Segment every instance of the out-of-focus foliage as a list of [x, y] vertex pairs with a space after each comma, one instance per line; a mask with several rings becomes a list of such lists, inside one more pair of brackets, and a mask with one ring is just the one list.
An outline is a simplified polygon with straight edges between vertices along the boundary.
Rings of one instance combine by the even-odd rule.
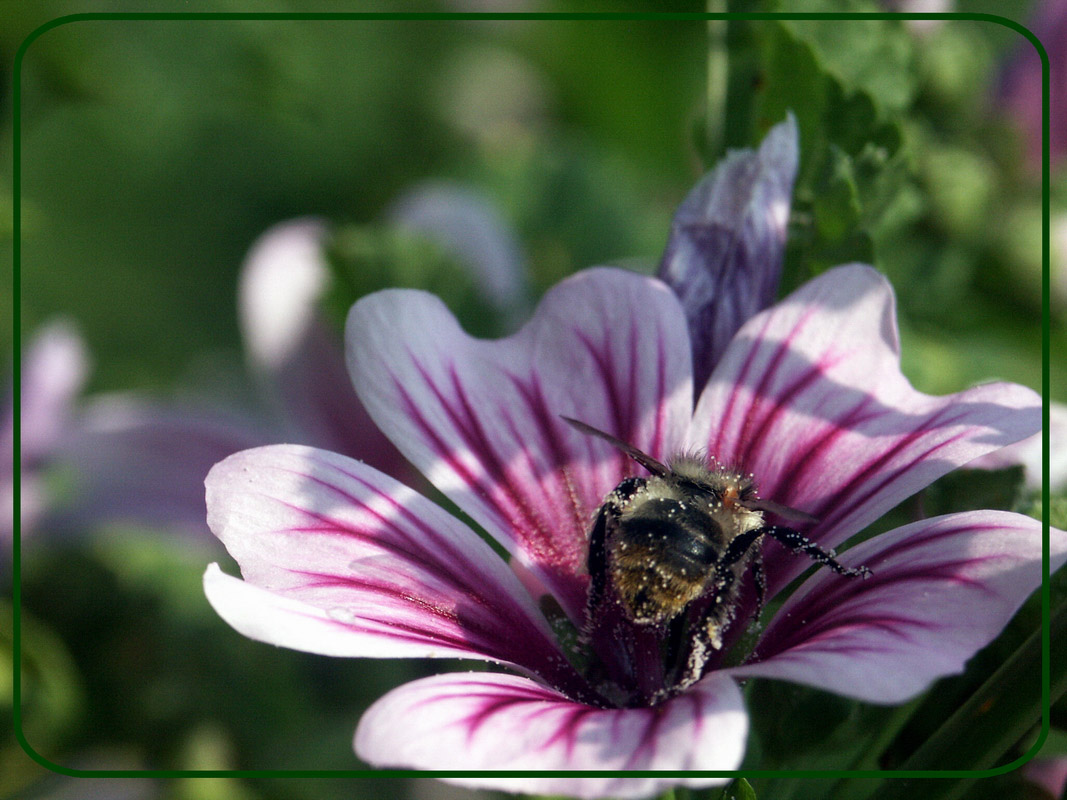
[[[666, 240], [671, 212], [719, 153], [705, 152], [706, 126], [719, 126], [726, 147], [751, 147], [790, 110], [798, 120], [801, 149], [783, 291], [845, 260], [870, 261], [889, 276], [898, 295], [905, 370], [920, 389], [939, 394], [994, 377], [1041, 388], [1040, 181], [1023, 156], [1024, 141], [997, 99], [998, 71], [1023, 39], [995, 22], [950, 21], [920, 33], [901, 22], [732, 21], [726, 28], [727, 98], [721, 116], [705, 116], [706, 28], [702, 22], [568, 21], [106, 20], [61, 24], [31, 43], [21, 63], [21, 335], [60, 311], [78, 320], [94, 357], [92, 390], [212, 391], [214, 377], [239, 354], [235, 298], [238, 266], [254, 238], [278, 220], [314, 214], [334, 223], [329, 311], [340, 321], [349, 302], [367, 291], [397, 284], [441, 293], [472, 331], [487, 335], [518, 326], [496, 318], [468, 274], [446, 253], [385, 223], [382, 211], [416, 180], [445, 179], [471, 186], [495, 204], [522, 244], [534, 296], [574, 270], [605, 262], [652, 271]], [[267, 647], [237, 635], [206, 605], [199, 578], [218, 553], [162, 532], [121, 529], [55, 541], [42, 530], [22, 547], [23, 731], [38, 753], [79, 768], [358, 769], [350, 738], [362, 710], [387, 689], [421, 673], [419, 663], [326, 659]], [[875, 708], [783, 683], [753, 682], [747, 690], [755, 718], [746, 766], [768, 768], [895, 767], [1035, 629], [1039, 607], [1031, 602], [1002, 638], [928, 698], [901, 708]], [[433, 781], [288, 780], [263, 778], [215, 783], [192, 780], [137, 785], [140, 796], [272, 798], [473, 797]], [[1006, 507], [1040, 515], [1040, 500], [1022, 490], [1018, 471], [948, 476], [882, 524], [964, 507]], [[73, 11], [127, 11], [116, 3], [84, 8], [16, 3], [0, 33], [4, 70], [2, 150], [12, 148], [12, 58], [36, 23]], [[0, 796], [33, 782], [45, 797], [70, 792], [6, 739], [0, 752]], [[752, 784], [760, 797], [863, 797], [871, 786], [762, 780]], [[1052, 306], [1052, 359], [1067, 346], [1067, 309], [1061, 297]], [[965, 8], [1026, 21], [1031, 3], [988, 1]], [[879, 10], [872, 1], [819, 0], [804, 11]], [[1067, 212], [1067, 169], [1053, 173], [1053, 214]], [[788, 2], [736, 0], [729, 11], [794, 10]], [[10, 307], [1, 309], [4, 358], [12, 352]], [[1067, 372], [1052, 371], [1052, 396], [1067, 398]], [[337, 10], [275, 1], [261, 11]], [[9, 166], [1, 182], [3, 204], [12, 204]], [[534, 10], [592, 10], [543, 1]], [[1067, 728], [1062, 701], [1053, 710], [1053, 724]], [[1054, 586], [1054, 605], [1067, 595], [1062, 578]], [[8, 625], [0, 652], [12, 660]]]

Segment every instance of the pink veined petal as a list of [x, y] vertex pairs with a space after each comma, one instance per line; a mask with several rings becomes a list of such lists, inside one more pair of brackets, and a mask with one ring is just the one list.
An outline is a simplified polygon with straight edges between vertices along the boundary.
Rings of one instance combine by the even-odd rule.
[[[821, 568], [780, 608], [755, 649], [760, 661], [726, 671], [736, 677], [770, 677], [802, 683], [871, 702], [898, 704], [920, 693], [938, 678], [961, 672], [968, 658], [998, 635], [1022, 603], [1042, 583], [1042, 524], [1029, 517], [1007, 512], [987, 510], [953, 514], [922, 521], [879, 535], [850, 549], [840, 559], [845, 565], [867, 565], [874, 574], [868, 579], [845, 578]], [[1058, 569], [1067, 559], [1067, 533], [1051, 529], [1051, 569]]]
[[465, 334], [438, 298], [405, 289], [380, 292], [358, 301], [350, 313], [346, 333], [349, 368], [361, 399], [377, 424], [420, 471], [535, 573], [577, 622], [584, 612], [586, 540], [594, 511], [622, 478], [634, 472], [636, 466], [603, 441], [572, 429], [560, 416], [570, 416], [627, 441], [657, 458], [681, 445], [691, 410], [690, 354], [684, 318], [676, 299], [661, 282], [621, 270], [602, 268], [581, 272], [548, 291], [530, 322], [512, 337], [494, 341], [477, 340]]
[[412, 470], [388, 440], [371, 421], [356, 396], [345, 366], [340, 337], [329, 329], [319, 314], [318, 303], [330, 278], [322, 249], [327, 230], [324, 222], [313, 218], [303, 218], [277, 224], [255, 242], [242, 268], [238, 293], [239, 316], [249, 360], [278, 407], [284, 427], [291, 432], [289, 438], [361, 459], [398, 479], [409, 480]]
[[537, 770], [734, 770], [741, 764], [749, 724], [737, 684], [720, 674], [710, 675], [683, 694], [653, 708], [601, 709], [578, 703], [523, 677], [491, 673], [442, 674], [403, 685], [376, 701], [362, 717], [355, 735], [355, 753], [376, 766], [444, 770], [530, 770], [533, 774], [525, 778], [487, 777], [449, 778], [450, 782], [472, 787], [591, 798], [610, 797], [646, 797], [672, 785], [709, 786], [728, 782], [725, 778], [624, 777], [598, 778], [537, 776]]
[[232, 456], [211, 469], [206, 482], [209, 525], [241, 567], [244, 583], [210, 569], [204, 581], [209, 598], [221, 616], [247, 636], [279, 645], [331, 655], [383, 657], [410, 656], [447, 656], [502, 661], [558, 682], [575, 679], [538, 610], [508, 567], [471, 529], [411, 489], [361, 463], [332, 453], [293, 444], [257, 448]]
[[[761, 496], [811, 514], [820, 520], [806, 533], [826, 547], [837, 544], [943, 474], [986, 453], [1034, 434], [1041, 426], [1040, 397], [1030, 390], [1013, 384], [988, 384], [942, 398], [917, 393], [901, 374], [892, 289], [880, 274], [860, 264], [832, 269], [744, 325], [724, 355], [697, 404], [690, 441], [724, 462], [754, 475]], [[807, 567], [807, 560], [771, 543], [764, 551], [770, 597]]]

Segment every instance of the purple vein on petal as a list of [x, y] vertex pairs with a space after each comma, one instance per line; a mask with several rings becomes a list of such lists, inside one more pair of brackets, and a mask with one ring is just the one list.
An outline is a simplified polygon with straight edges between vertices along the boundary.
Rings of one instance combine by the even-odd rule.
[[[850, 627], [881, 626], [884, 631], [893, 635], [908, 638], [904, 628], [951, 627], [955, 621], [947, 618], [941, 626], [910, 616], [889, 614], [884, 608], [884, 601], [872, 594], [881, 588], [900, 587], [900, 591], [906, 592], [905, 585], [911, 583], [933, 583], [952, 584], [994, 598], [1001, 594], [991, 586], [966, 574], [979, 565], [1007, 560], [1004, 554], [965, 557], [928, 563], [918, 566], [901, 560], [910, 552], [924, 548], [942, 539], [960, 535], [971, 528], [967, 525], [928, 528], [894, 544], [891, 551], [894, 566], [879, 565], [877, 557], [872, 562], [873, 575], [865, 580], [844, 580], [832, 578], [824, 581], [817, 591], [809, 592], [787, 611], [788, 618], [806, 620], [803, 624], [770, 623], [764, 642], [774, 642], [770, 648], [763, 645], [759, 648], [761, 660], [803, 643], [812, 643], [826, 635]], [[870, 613], [859, 604], [867, 596], [877, 608]], [[984, 525], [985, 531], [1012, 530], [1009, 526]], [[891, 629], [887, 623], [897, 623], [901, 628]]]
[[[503, 662], [541, 678], [571, 696], [590, 699], [596, 696], [565, 658], [543, 617], [505, 564], [470, 530], [441, 518], [442, 530], [434, 526], [435, 511], [419, 497], [418, 508], [391, 494], [390, 486], [407, 496], [413, 491], [353, 461], [319, 451], [276, 445], [257, 455], [239, 455], [209, 479], [209, 507], [214, 509], [216, 530], [241, 565], [248, 584], [292, 602], [285, 613], [306, 616], [318, 625], [397, 642], [425, 645], [427, 652], [448, 652]], [[267, 471], [263, 479], [280, 487], [305, 486], [314, 500], [304, 504], [288, 490], [262, 491], [247, 476], [257, 461]], [[234, 508], [263, 508], [262, 519], [233, 514]], [[262, 549], [252, 544], [267, 535], [280, 537]], [[302, 459], [300, 468], [279, 460], [295, 457]], [[297, 649], [310, 649], [319, 645], [303, 639]], [[241, 475], [238, 487], [223, 488], [236, 475]], [[326, 508], [349, 509], [350, 513], [333, 514]]]
[[[815, 515], [826, 514], [825, 525], [834, 517], [844, 516], [843, 504], [846, 497], [851, 508], [864, 504], [879, 494], [900, 477], [915, 467], [926, 462], [939, 451], [956, 442], [968, 438], [969, 432], [965, 430], [931, 445], [875, 482], [873, 477], [885, 466], [933, 431], [964, 419], [967, 412], [962, 412], [953, 417], [943, 420], [938, 419], [952, 408], [947, 405], [933, 416], [924, 420], [913, 430], [901, 437], [887, 450], [854, 470], [852, 479], [845, 483], [830, 497], [825, 499], [814, 511]], [[802, 481], [813, 468], [812, 462], [803, 462], [795, 478]], [[854, 497], [849, 496], [861, 486], [866, 490]]]
[[[601, 382], [607, 393], [607, 404], [612, 415], [614, 428], [620, 436], [629, 436], [634, 422], [634, 413], [631, 393], [621, 390], [616, 381], [617, 375], [609, 354], [605, 353], [581, 331], [576, 331], [577, 338], [584, 345], [597, 369]], [[633, 362], [636, 357], [636, 346], [630, 350], [631, 366], [631, 374], [637, 374]], [[630, 331], [631, 343], [635, 332], [631, 325]]]
[[565, 718], [553, 734], [541, 744], [540, 749], [545, 750], [557, 743], [563, 744], [568, 760], [573, 756], [578, 734], [581, 724], [589, 715], [597, 713], [598, 709], [578, 703], [568, 704], [563, 699], [514, 687], [510, 690], [513, 694], [509, 697], [489, 694], [485, 694], [486, 706], [458, 721], [468, 725], [467, 740], [468, 746], [472, 746], [479, 730], [483, 726], [495, 715], [505, 712], [514, 706], [533, 702], [542, 704], [541, 709], [533, 709], [530, 714], [530, 718], [564, 711]]
[[[463, 436], [467, 443], [476, 449], [491, 474], [483, 478], [478, 476], [457, 457], [456, 453], [447, 445], [435, 428], [419, 410], [411, 395], [397, 378], [393, 376], [395, 388], [404, 403], [406, 415], [427, 438], [437, 455], [471, 487], [477, 490], [480, 497], [491, 505], [504, 521], [517, 515], [523, 517], [529, 526], [537, 527], [536, 515], [508, 483], [493, 478], [503, 474], [502, 466], [476, 419], [472, 416], [469, 404], [465, 403], [466, 419], [462, 418], [455, 408], [438, 392], [431, 379], [421, 364], [414, 362], [417, 369], [439, 401], [450, 421]], [[503, 506], [495, 493], [497, 489], [502, 490], [511, 501], [514, 507], [510, 509]], [[512, 542], [502, 542], [510, 546]]]
[[[798, 395], [814, 384], [835, 365], [848, 356], [845, 352], [831, 360], [828, 356], [821, 362], [800, 373], [786, 389], [771, 394], [766, 387], [776, 375], [778, 365], [788, 352], [788, 346], [783, 344], [774, 355], [771, 368], [767, 370], [754, 392], [754, 397], [745, 421], [745, 425], [741, 438], [745, 448], [739, 457], [739, 465], [754, 463], [759, 460], [767, 444], [772, 444], [765, 435], [780, 418], [783, 412], [795, 406]], [[770, 405], [771, 401], [763, 399], [774, 396], [773, 407], [759, 419], [758, 428], [751, 430], [752, 425], [765, 405]], [[833, 429], [837, 431], [848, 430], [848, 425], [836, 424]], [[866, 396], [860, 404], [865, 404], [870, 398]]]
[[[339, 495], [354, 505], [362, 506], [364, 511], [374, 517], [386, 529], [396, 534], [406, 547], [394, 546], [396, 550], [417, 565], [432, 572], [440, 572], [443, 567], [446, 578], [473, 595], [478, 591], [464, 571], [465, 557], [454, 545], [438, 535], [434, 529], [388, 494], [356, 475], [334, 467], [341, 474], [357, 483], [378, 499], [388, 504], [393, 511], [405, 521], [417, 529], [423, 542], [430, 542], [444, 551], [451, 563], [431, 562], [420, 555], [420, 548], [406, 535], [381, 514], [340, 487], [316, 476], [288, 471]], [[362, 541], [377, 544], [381, 543], [380, 539], [354, 530], [341, 521], [283, 501], [277, 501], [282, 505], [326, 523], [335, 529], [341, 529], [347, 534]]]
[[[760, 352], [760, 347], [750, 347], [747, 352], [738, 374], [734, 380], [723, 410], [720, 419], [725, 420], [733, 419], [736, 413], [735, 408], [740, 402], [740, 396], [744, 388], [749, 382], [749, 372], [755, 367], [756, 357]], [[727, 427], [721, 423], [716, 426], [715, 442], [710, 445], [710, 453], [717, 456], [722, 452], [723, 448], [722, 440]], [[764, 341], [764, 337], [772, 321], [772, 316], [768, 314], [762, 318], [762, 326], [755, 338], [757, 342]], [[711, 378], [712, 382], [715, 378], [714, 372]]]
[[[546, 507], [569, 507], [576, 531], [583, 531], [588, 512], [581, 500], [570, 471], [571, 457], [560, 436], [560, 425], [548, 406], [540, 380], [534, 375], [528, 383], [509, 373], [508, 377], [516, 389], [525, 399], [540, 433], [540, 441], [545, 445], [544, 452], [550, 456], [549, 465], [562, 483], [564, 503], [549, 503]], [[565, 552], [561, 545], [580, 541], [582, 537], [564, 537], [564, 531], [553, 531], [542, 524], [537, 527], [539, 549], [557, 564], [576, 565], [581, 559], [581, 553]], [[521, 441], [525, 438], [516, 421], [506, 408], [501, 408], [498, 415], [506, 421], [515, 441]], [[531, 473], [535, 473], [528, 449], [521, 450], [531, 468]]]
[[[437, 456], [469, 487], [497, 518], [489, 531], [511, 554], [529, 558], [532, 566], [548, 565], [550, 569], [542, 575], [565, 608], [581, 608], [584, 604], [584, 577], [578, 577], [585, 557], [580, 547], [584, 542], [584, 516], [569, 477], [565, 479], [565, 501], [575, 509], [573, 531], [558, 530], [530, 501], [509, 478], [508, 466], [502, 462], [463, 386], [454, 364], [447, 366], [455, 396], [451, 401], [440, 392], [423, 365], [409, 353], [413, 364], [428, 388], [435, 396], [450, 423], [473, 453], [484, 471], [481, 475], [461, 460], [458, 453], [445, 442], [435, 425], [427, 420], [412, 396], [395, 375], [391, 376], [407, 417], [424, 436]], [[543, 425], [551, 428], [540, 392], [535, 395], [539, 400]], [[560, 440], [552, 437], [548, 449], [556, 448], [561, 459], [566, 461]], [[556, 508], [560, 504], [547, 502], [546, 509]], [[523, 442], [528, 436], [517, 436], [515, 442]], [[510, 415], [502, 411], [502, 419], [512, 420]], [[511, 422], [514, 431], [518, 424]]]
[[630, 712], [644, 715], [644, 727], [638, 746], [634, 750], [623, 769], [634, 769], [644, 757], [650, 763], [655, 756], [656, 752], [657, 732], [660, 728], [665, 718], [665, 710], [660, 706], [655, 706], [648, 708], [635, 709]]
[[[568, 717], [565, 723], [559, 726], [558, 732], [546, 740], [544, 745], [546, 749], [558, 741], [564, 744], [567, 761], [573, 759], [579, 731], [582, 724], [588, 716], [596, 713], [598, 709], [588, 706], [576, 706], [568, 710]], [[545, 708], [546, 712], [550, 709]]]
[[[490, 587], [479, 580], [476, 584], [469, 570], [464, 569], [465, 557], [453, 544], [442, 539], [433, 529], [387, 494], [382, 492], [357, 476], [341, 471], [345, 475], [373, 493], [374, 497], [384, 501], [418, 532], [423, 548], [381, 514], [337, 486], [313, 476], [302, 476], [359, 505], [381, 525], [381, 530], [390, 533], [388, 542], [380, 536], [362, 533], [340, 520], [279, 500], [275, 500], [281, 505], [323, 523], [324, 528], [288, 528], [295, 532], [337, 532], [360, 541], [392, 549], [407, 561], [429, 574], [437, 576], [462, 593], [465, 599], [480, 607], [488, 617], [507, 615], [506, 627], [517, 632], [522, 631], [527, 640], [544, 639], [523, 615], [514, 614], [506, 598], [497, 597], [491, 605], [483, 595]], [[403, 599], [421, 607], [433, 616], [445, 619], [467, 631], [481, 633], [479, 644], [488, 654], [503, 660], [514, 660], [514, 653], [501, 649], [498, 635], [499, 625], [485, 626], [482, 618], [477, 631], [470, 630], [476, 621], [468, 617], [461, 621], [455, 610], [447, 609], [409, 592], [404, 592], [371, 581], [309, 571], [289, 570], [295, 573], [320, 578], [319, 585], [357, 587], [386, 596]], [[425, 557], [423, 547], [429, 543], [443, 551], [439, 560]], [[401, 623], [378, 621], [396, 627], [401, 627]], [[453, 639], [451, 643], [465, 643], [460, 639]], [[552, 649], [550, 643], [542, 642], [547, 648]]]
[[[467, 617], [463, 620], [457, 612], [390, 584], [294, 569], [295, 574], [314, 579], [303, 585], [307, 588], [352, 588], [388, 600], [398, 600], [415, 607], [428, 616], [441, 620], [462, 631], [462, 635], [400, 621], [393, 617], [373, 618], [366, 611], [362, 611], [364, 625], [357, 618], [335, 619], [334, 623], [357, 631], [387, 635], [391, 638], [432, 645], [446, 644], [461, 650], [477, 645], [482, 652], [495, 660], [512, 662], [515, 658], [514, 650], [501, 647], [499, 639], [494, 639], [494, 631]], [[490, 610], [484, 599], [467, 596], [485, 610]], [[364, 623], [368, 622], [378, 623], [381, 629]], [[499, 609], [493, 608], [494, 613], [501, 613]]]
[[[479, 730], [495, 716], [506, 712], [515, 706], [530, 703], [544, 703], [547, 710], [554, 710], [554, 706], [567, 703], [566, 699], [561, 697], [552, 690], [533, 683], [525, 682], [520, 684], [506, 685], [490, 681], [481, 682], [472, 675], [462, 685], [464, 699], [483, 701], [483, 705], [467, 715], [456, 719], [454, 723], [465, 726], [466, 745], [472, 746]], [[423, 711], [438, 703], [449, 703], [452, 699], [450, 692], [429, 696], [411, 705], [411, 712]], [[593, 707], [573, 703], [573, 709], [586, 712], [595, 712]], [[568, 748], [573, 747], [573, 741], [568, 741]], [[554, 742], [547, 741], [545, 747]], [[577, 728], [577, 723], [570, 727]], [[457, 687], [449, 690], [457, 691]]]

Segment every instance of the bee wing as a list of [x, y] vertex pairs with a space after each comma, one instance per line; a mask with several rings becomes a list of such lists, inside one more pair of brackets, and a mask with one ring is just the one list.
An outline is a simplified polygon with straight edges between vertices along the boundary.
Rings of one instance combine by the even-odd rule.
[[751, 510], [767, 511], [788, 520], [813, 524], [819, 521], [817, 518], [805, 512], [765, 499], [738, 500], [738, 504]]
[[651, 473], [655, 475], [666, 475], [669, 471], [667, 466], [633, 446], [607, 433], [575, 419], [561, 415], [566, 422], [581, 432], [600, 438], [608, 442], [635, 461], [643, 466]]

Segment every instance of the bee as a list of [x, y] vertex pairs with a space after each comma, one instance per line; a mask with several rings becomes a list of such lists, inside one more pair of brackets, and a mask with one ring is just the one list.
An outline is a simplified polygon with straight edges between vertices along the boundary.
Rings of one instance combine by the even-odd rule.
[[812, 523], [818, 521], [806, 513], [758, 497], [753, 477], [692, 456], [679, 456], [664, 464], [624, 441], [577, 420], [562, 418], [579, 431], [605, 440], [645, 468], [652, 476], [626, 478], [609, 494], [596, 513], [590, 534], [588, 567], [591, 578], [588, 601], [589, 625], [606, 602], [616, 602], [630, 620], [637, 624], [661, 626], [678, 619], [699, 597], [711, 596], [696, 627], [713, 649], [722, 648], [722, 633], [735, 616], [741, 580], [750, 567], [754, 574], [757, 594], [757, 617], [762, 608], [765, 586], [759, 548], [765, 535], [846, 577], [870, 577], [868, 567], [847, 567], [837, 562], [834, 550], [825, 550], [792, 528], [769, 524], [764, 518], [765, 511], [790, 520]]

